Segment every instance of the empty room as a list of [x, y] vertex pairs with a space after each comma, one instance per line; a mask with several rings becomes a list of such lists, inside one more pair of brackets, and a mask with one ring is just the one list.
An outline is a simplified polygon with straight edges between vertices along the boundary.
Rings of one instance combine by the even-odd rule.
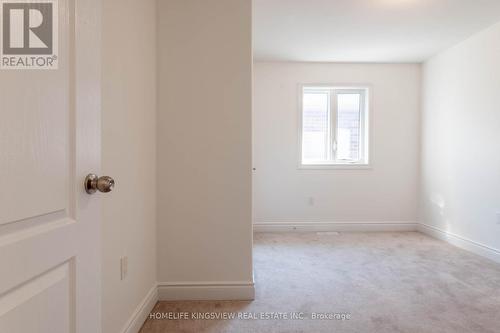
[[0, 333], [381, 333], [500, 333], [500, 28], [500, 0], [0, 0], [0, 277]]

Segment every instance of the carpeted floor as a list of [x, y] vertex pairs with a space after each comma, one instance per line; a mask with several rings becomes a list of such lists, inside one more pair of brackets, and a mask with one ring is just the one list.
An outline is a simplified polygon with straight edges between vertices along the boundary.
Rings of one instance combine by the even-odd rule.
[[[200, 320], [147, 320], [140, 333], [166, 333], [209, 332], [226, 333], [257, 332], [261, 333], [294, 332], [328, 333], [335, 332], [402, 332], [415, 333], [446, 332], [461, 333], [500, 332], [500, 265], [419, 233], [324, 233], [256, 234], [254, 241], [254, 264], [256, 283], [256, 299], [252, 302], [159, 302], [153, 312], [181, 312], [250, 313], [259, 316], [263, 312], [271, 313], [273, 317], [284, 316], [278, 313], [296, 314], [304, 319], [266, 319]], [[329, 314], [329, 319], [312, 319], [313, 314]]]

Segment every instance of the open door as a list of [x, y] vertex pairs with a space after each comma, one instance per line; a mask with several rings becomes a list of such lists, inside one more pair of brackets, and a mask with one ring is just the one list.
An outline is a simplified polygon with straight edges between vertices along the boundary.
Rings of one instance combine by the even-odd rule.
[[[100, 172], [100, 18], [101, 4], [99, 0], [55, 0], [57, 9], [53, 14], [57, 27], [57, 69], [0, 69], [0, 333], [91, 333], [100, 332], [100, 219], [99, 194], [90, 195], [82, 188], [86, 174]], [[17, 8], [10, 21], [28, 25], [23, 39], [11, 32], [11, 43], [14, 47], [27, 41], [39, 48], [45, 47], [44, 38], [48, 32], [38, 29], [44, 18], [44, 13], [36, 9], [22, 12], [23, 8]], [[17, 2], [30, 4], [49, 2], [31, 0]], [[5, 11], [1, 21], [5, 23]]]

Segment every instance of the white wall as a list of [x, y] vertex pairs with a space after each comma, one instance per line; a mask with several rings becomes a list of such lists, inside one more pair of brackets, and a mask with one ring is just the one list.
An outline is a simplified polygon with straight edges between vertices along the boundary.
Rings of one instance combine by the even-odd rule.
[[441, 53], [424, 64], [423, 68], [422, 171], [421, 222], [444, 231], [495, 249], [500, 249], [500, 221], [497, 215], [500, 211], [500, 23]]
[[[155, 25], [156, 7], [156, 0], [103, 0], [102, 83], [102, 153], [103, 173], [114, 177], [117, 183], [115, 191], [101, 196], [103, 209], [102, 230], [102, 326], [105, 333], [120, 333], [137, 308], [156, 282], [156, 93], [156, 29]], [[128, 276], [124, 281], [120, 280], [120, 256], [128, 256]]]
[[158, 196], [159, 204], [158, 246], [159, 280], [161, 286], [172, 288], [189, 285], [252, 284], [251, 167], [251, 72], [252, 63], [251, 40], [251, 0], [164, 0], [159, 2], [158, 16], [159, 84], [158, 154], [159, 168]]
[[[253, 117], [254, 171], [254, 219], [255, 223], [319, 222], [416, 222], [418, 171], [420, 76], [420, 65], [298, 63], [258, 62], [254, 65], [254, 102]], [[372, 86], [371, 119], [371, 158], [372, 170], [298, 170], [298, 85], [303, 83], [348, 84], [368, 84]], [[314, 205], [310, 205], [308, 197], [314, 197]]]

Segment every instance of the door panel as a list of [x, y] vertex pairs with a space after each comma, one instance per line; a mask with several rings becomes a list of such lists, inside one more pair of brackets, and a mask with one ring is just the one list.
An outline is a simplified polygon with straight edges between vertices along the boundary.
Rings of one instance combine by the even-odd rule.
[[12, 290], [2, 297], [0, 301], [0, 317], [2, 317], [2, 321], [0, 321], [0, 332], [21, 332], [25, 333], [42, 332], [48, 332], [61, 333], [68, 332], [68, 329], [71, 325], [72, 320], [70, 316], [70, 304], [74, 304], [74, 293], [71, 292], [71, 286], [74, 282], [74, 276], [71, 272], [70, 267], [70, 263], [66, 263], [51, 270]]
[[0, 191], [0, 332], [19, 333], [23, 332], [52, 333], [66, 332], [87, 333], [100, 332], [100, 233], [99, 195], [88, 196], [82, 186], [86, 173], [100, 173], [100, 0], [58, 0], [59, 68], [55, 70], [0, 70], [0, 177], [2, 184]]
[[2, 175], [10, 175], [2, 180], [7, 191], [0, 191], [0, 203], [2, 210], [0, 217], [0, 225], [58, 211], [67, 210], [68, 200], [70, 145], [69, 118], [71, 111], [69, 88], [70, 72], [69, 46], [70, 16], [67, 0], [59, 1], [59, 70], [4, 70], [0, 72], [1, 120], [2, 124], [0, 134], [0, 168]]

